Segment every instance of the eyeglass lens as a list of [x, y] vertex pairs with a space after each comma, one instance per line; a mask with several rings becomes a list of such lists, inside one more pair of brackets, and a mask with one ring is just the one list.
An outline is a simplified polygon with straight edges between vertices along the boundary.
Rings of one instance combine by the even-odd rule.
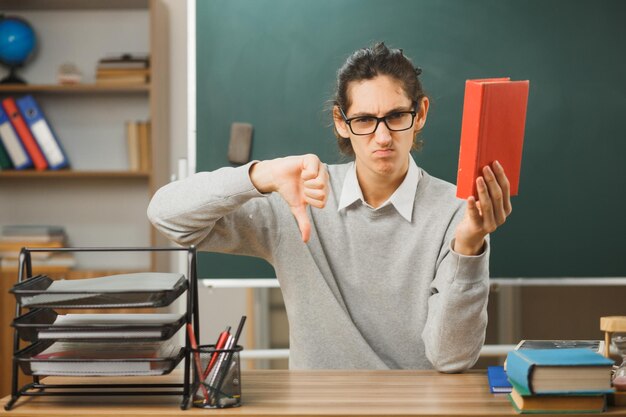
[[374, 133], [377, 128], [380, 121], [384, 121], [388, 129], [392, 131], [400, 131], [409, 129], [413, 124], [414, 116], [412, 112], [396, 112], [388, 115], [382, 118], [377, 118], [372, 116], [356, 117], [350, 121], [350, 126], [354, 134], [361, 134], [361, 135]]

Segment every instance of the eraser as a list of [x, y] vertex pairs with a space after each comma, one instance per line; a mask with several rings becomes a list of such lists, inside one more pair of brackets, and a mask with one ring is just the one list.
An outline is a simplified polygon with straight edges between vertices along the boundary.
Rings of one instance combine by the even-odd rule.
[[241, 165], [245, 164], [250, 161], [253, 126], [247, 123], [234, 122], [231, 127], [230, 139], [228, 149], [228, 159], [230, 163]]

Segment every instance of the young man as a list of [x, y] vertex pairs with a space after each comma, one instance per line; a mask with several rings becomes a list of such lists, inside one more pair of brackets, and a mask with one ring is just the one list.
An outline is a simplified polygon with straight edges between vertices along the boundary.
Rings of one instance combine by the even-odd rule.
[[419, 72], [400, 50], [390, 50], [383, 43], [354, 52], [339, 71], [333, 113], [335, 131], [341, 152], [354, 156], [354, 163], [325, 166], [315, 154], [252, 162], [242, 167], [199, 173], [185, 180], [167, 185], [156, 193], [148, 210], [149, 219], [161, 232], [181, 245], [194, 245], [203, 250], [263, 257], [274, 266], [283, 293], [290, 326], [290, 368], [437, 369], [444, 372], [458, 372], [473, 366], [483, 345], [487, 319], [486, 309], [488, 293], [488, 234], [504, 222], [511, 210], [508, 182], [501, 166], [486, 167], [477, 182], [480, 199], [456, 200], [454, 186], [431, 176], [416, 166], [410, 153], [427, 118], [429, 102], [420, 85]]

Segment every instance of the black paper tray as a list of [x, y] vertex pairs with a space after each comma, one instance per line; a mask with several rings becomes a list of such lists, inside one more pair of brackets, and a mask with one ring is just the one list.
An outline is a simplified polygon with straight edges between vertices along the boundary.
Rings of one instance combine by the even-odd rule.
[[[165, 375], [171, 372], [183, 358], [185, 353], [185, 347], [179, 347], [177, 352], [174, 356], [166, 357], [107, 359], [88, 359], [82, 358], [78, 359], [69, 357], [61, 358], [39, 359], [33, 358], [55, 342], [49, 341], [35, 343], [16, 353], [14, 357], [23, 371], [27, 375], [84, 376], [148, 376]], [[134, 344], [128, 343], [128, 351], [132, 352]]]
[[[162, 307], [170, 304], [188, 288], [188, 282], [183, 275], [172, 289], [162, 290], [88, 291], [59, 291], [47, 290], [54, 281], [46, 275], [37, 275], [13, 286], [10, 292], [14, 294], [17, 300], [23, 307], [34, 308], [38, 307], [59, 308], [129, 308]], [[30, 302], [35, 297], [45, 295], [57, 298], [53, 301], [45, 300]]]
[[[50, 308], [36, 308], [19, 317], [13, 321], [12, 325], [17, 331], [21, 339], [30, 342], [40, 341], [39, 332], [43, 331], [50, 332], [49, 336], [43, 340], [96, 342], [101, 343], [127, 341], [141, 342], [167, 340], [173, 336], [185, 322], [185, 318], [182, 313], [177, 320], [166, 323], [150, 324], [120, 324], [116, 323], [78, 324], [61, 324], [53, 325], [59, 314]], [[110, 316], [103, 313], [103, 317]], [[133, 315], [126, 315], [127, 318]]]

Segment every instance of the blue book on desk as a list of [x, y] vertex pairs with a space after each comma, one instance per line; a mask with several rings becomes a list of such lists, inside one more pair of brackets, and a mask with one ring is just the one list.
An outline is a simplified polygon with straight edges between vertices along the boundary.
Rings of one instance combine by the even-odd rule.
[[48, 163], [48, 167], [53, 170], [67, 167], [69, 162], [66, 154], [48, 122], [33, 96], [27, 95], [16, 100], [16, 103], [24, 120], [30, 129], [33, 136], [37, 142]]
[[512, 386], [508, 379], [505, 371], [503, 366], [489, 366], [487, 369], [488, 380], [490, 388], [491, 393], [510, 393], [512, 390]]
[[541, 349], [515, 350], [508, 353], [507, 358], [507, 376], [522, 396], [538, 394], [581, 394], [585, 395], [608, 393], [613, 392], [611, 385], [611, 373], [613, 361], [597, 353], [585, 348], [576, 348], [574, 349]]

